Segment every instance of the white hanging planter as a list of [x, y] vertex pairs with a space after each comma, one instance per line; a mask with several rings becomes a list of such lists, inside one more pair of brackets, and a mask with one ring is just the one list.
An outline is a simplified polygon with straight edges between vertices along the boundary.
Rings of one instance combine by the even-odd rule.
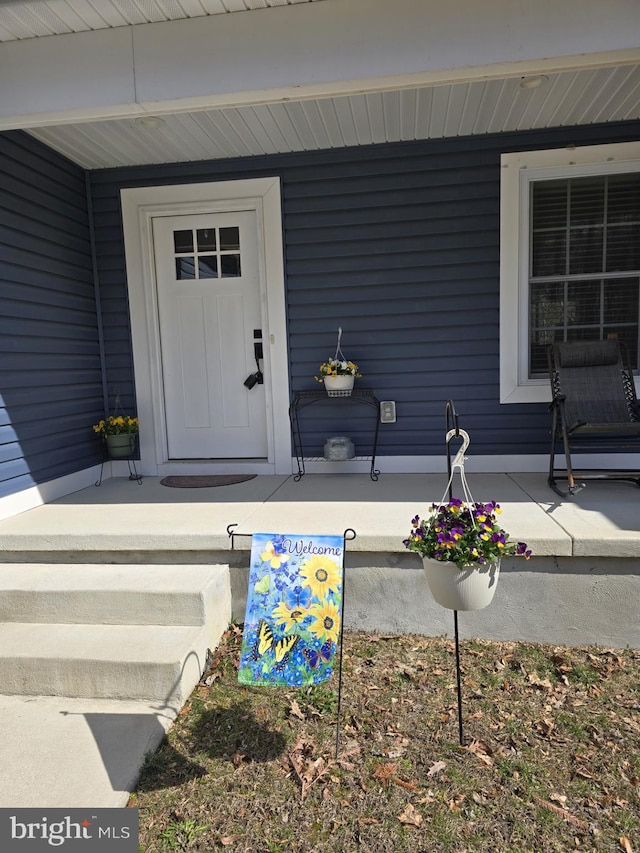
[[463, 569], [459, 569], [454, 563], [439, 561], [431, 558], [423, 557], [423, 566], [429, 588], [436, 602], [446, 608], [459, 611], [469, 611], [482, 609], [492, 602], [497, 586], [500, 569], [500, 560], [484, 564], [474, 563]]
[[355, 377], [352, 375], [340, 375], [336, 376], [325, 376], [323, 380], [328, 396], [341, 396], [350, 395], [354, 386]]

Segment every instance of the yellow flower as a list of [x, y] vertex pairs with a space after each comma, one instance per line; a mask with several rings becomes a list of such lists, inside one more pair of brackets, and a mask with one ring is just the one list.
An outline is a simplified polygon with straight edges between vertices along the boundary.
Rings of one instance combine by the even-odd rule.
[[310, 608], [309, 613], [314, 617], [314, 621], [309, 625], [309, 631], [323, 641], [330, 640], [336, 644], [338, 641], [340, 626], [340, 613], [336, 604], [329, 600], [324, 600], [319, 604], [315, 604]]
[[291, 631], [307, 617], [308, 611], [301, 608], [290, 610], [284, 602], [280, 602], [272, 611], [272, 615], [279, 625], [283, 625], [286, 633]]
[[301, 568], [299, 573], [302, 580], [302, 586], [309, 587], [314, 595], [321, 599], [325, 597], [330, 591], [339, 592], [341, 581], [341, 572], [337, 564], [329, 558], [324, 556], [312, 556]]

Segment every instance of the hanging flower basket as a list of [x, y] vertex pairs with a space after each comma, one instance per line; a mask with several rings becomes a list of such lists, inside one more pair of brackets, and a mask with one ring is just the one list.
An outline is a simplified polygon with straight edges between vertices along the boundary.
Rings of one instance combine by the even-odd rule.
[[423, 556], [423, 566], [430, 592], [437, 603], [446, 608], [459, 611], [470, 611], [482, 609], [491, 603], [497, 587], [500, 569], [500, 560], [489, 561], [484, 564], [473, 563], [459, 570], [451, 564]]
[[[468, 433], [458, 430], [464, 442], [453, 463], [447, 489], [451, 486], [455, 470], [459, 471], [465, 499], [451, 498], [446, 504], [443, 497], [440, 503], [431, 505], [429, 515], [425, 520], [416, 515], [412, 520], [412, 529], [403, 543], [408, 550], [416, 552], [421, 558], [429, 587], [436, 602], [451, 610], [477, 610], [485, 607], [493, 600], [499, 576], [501, 558], [505, 556], [521, 556], [528, 560], [532, 552], [524, 542], [514, 542], [498, 523], [497, 517], [501, 512], [500, 505], [495, 500], [486, 503], [473, 501], [464, 472], [464, 452], [469, 444]], [[447, 435], [447, 441], [454, 435], [451, 430]]]
[[328, 375], [323, 377], [324, 385], [328, 395], [331, 396], [335, 396], [350, 395], [354, 387], [355, 377], [354, 375], [340, 375], [330, 376]]
[[319, 376], [315, 376], [316, 381], [324, 383], [328, 396], [347, 396], [351, 395], [354, 385], [355, 378], [361, 378], [358, 365], [344, 357], [340, 345], [342, 333], [342, 328], [338, 327], [338, 333], [337, 348], [334, 356], [321, 364], [319, 368]]

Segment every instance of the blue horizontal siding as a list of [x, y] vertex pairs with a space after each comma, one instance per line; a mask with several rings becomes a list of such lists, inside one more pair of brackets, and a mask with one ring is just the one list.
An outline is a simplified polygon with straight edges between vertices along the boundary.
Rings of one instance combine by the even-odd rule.
[[83, 171], [22, 132], [0, 133], [0, 497], [81, 470], [100, 460], [100, 447], [90, 426], [103, 415], [102, 381], [85, 178]]
[[[381, 426], [378, 452], [383, 455], [442, 455], [445, 401], [454, 399], [463, 426], [471, 433], [474, 453], [527, 455], [548, 452], [549, 416], [545, 405], [499, 405], [499, 274], [500, 156], [502, 152], [625, 141], [638, 138], [640, 122], [611, 125], [381, 145], [254, 158], [97, 171], [90, 176], [104, 324], [108, 382], [123, 390], [127, 407], [135, 404], [119, 192], [126, 187], [278, 176], [282, 183], [289, 355], [293, 391], [318, 387], [313, 378], [320, 362], [334, 353], [337, 327], [343, 326], [343, 352], [359, 364], [364, 375], [359, 384], [373, 388], [379, 398], [397, 401], [397, 424]], [[351, 434], [358, 450], [371, 439], [371, 415], [363, 406], [341, 411], [337, 422], [333, 411], [315, 406], [301, 416], [305, 453], [320, 455], [327, 435]]]

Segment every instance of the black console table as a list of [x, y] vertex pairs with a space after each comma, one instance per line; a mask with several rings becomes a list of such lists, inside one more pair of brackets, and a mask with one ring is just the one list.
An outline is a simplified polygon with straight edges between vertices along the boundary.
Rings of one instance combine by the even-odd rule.
[[375, 462], [378, 438], [380, 418], [380, 404], [372, 389], [364, 388], [354, 389], [350, 392], [335, 392], [330, 397], [324, 389], [319, 390], [295, 392], [292, 404], [289, 409], [289, 414], [298, 469], [297, 473], [293, 479], [298, 482], [305, 473], [305, 467], [299, 419], [299, 412], [309, 405], [322, 401], [328, 402], [339, 406], [349, 401], [367, 406], [375, 410], [375, 424], [372, 443], [370, 477], [373, 481], [377, 481], [380, 473], [375, 467]]

